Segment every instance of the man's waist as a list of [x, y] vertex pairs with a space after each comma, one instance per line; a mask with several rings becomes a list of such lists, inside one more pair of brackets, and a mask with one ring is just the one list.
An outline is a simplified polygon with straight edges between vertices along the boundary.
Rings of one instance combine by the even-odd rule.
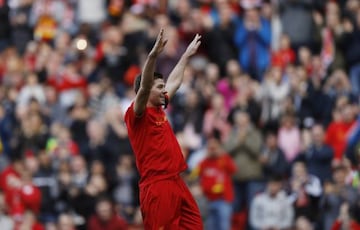
[[139, 185], [141, 188], [145, 187], [150, 184], [163, 180], [176, 180], [181, 178], [180, 175], [181, 172], [175, 172], [171, 173], [166, 173], [154, 175], [145, 176], [140, 179]]

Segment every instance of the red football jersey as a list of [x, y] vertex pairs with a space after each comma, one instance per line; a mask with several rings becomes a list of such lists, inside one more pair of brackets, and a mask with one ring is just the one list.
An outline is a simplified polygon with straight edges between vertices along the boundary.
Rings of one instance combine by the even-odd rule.
[[220, 199], [231, 202], [234, 198], [232, 179], [232, 175], [236, 172], [236, 167], [234, 162], [228, 154], [224, 153], [224, 154], [218, 157], [214, 158], [207, 158], [202, 161], [199, 166], [199, 170], [200, 182], [204, 193], [207, 198], [212, 201]]
[[129, 137], [136, 159], [136, 164], [141, 177], [140, 184], [143, 185], [150, 183], [154, 181], [174, 176], [187, 169], [187, 167], [180, 147], [164, 111], [161, 107], [147, 107], [141, 117], [136, 116], [133, 108], [134, 104], [133, 102], [125, 114], [125, 120], [128, 130]]

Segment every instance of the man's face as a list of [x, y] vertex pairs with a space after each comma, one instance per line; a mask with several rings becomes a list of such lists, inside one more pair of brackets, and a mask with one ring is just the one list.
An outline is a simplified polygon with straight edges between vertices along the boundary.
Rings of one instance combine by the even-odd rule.
[[312, 130], [313, 142], [317, 145], [321, 145], [323, 143], [324, 139], [324, 132], [322, 127], [320, 126], [315, 126], [315, 128], [314, 126]]
[[267, 188], [270, 195], [271, 196], [276, 196], [279, 191], [280, 191], [282, 187], [282, 183], [277, 181], [271, 181], [270, 183], [269, 181]]
[[97, 204], [96, 211], [99, 218], [103, 221], [107, 221], [111, 218], [112, 214], [112, 208], [110, 203], [106, 201], [104, 201]]
[[150, 93], [149, 100], [150, 104], [154, 106], [160, 106], [165, 104], [165, 93], [166, 95], [165, 87], [165, 83], [163, 79], [162, 79], [159, 78], [154, 80], [154, 83]]

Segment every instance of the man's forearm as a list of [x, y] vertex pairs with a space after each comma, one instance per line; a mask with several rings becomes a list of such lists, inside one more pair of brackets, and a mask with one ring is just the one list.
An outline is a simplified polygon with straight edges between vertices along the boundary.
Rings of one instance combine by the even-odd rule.
[[170, 74], [166, 84], [166, 91], [167, 91], [170, 98], [174, 95], [182, 83], [185, 69], [187, 65], [189, 58], [189, 56], [185, 54], [183, 54], [174, 68]]
[[155, 68], [157, 57], [157, 55], [151, 52], [148, 56], [144, 64], [143, 70], [142, 71], [141, 88], [146, 90], [150, 90], [153, 84], [154, 79], [153, 75], [154, 75]]

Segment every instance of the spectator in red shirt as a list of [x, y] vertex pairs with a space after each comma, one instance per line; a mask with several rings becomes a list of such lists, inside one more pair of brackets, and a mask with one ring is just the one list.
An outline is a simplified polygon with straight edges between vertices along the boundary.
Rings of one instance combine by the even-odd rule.
[[290, 39], [287, 34], [282, 34], [281, 38], [280, 39], [280, 46], [279, 50], [275, 51], [272, 55], [272, 59], [271, 61], [273, 66], [279, 66], [283, 71], [288, 64], [296, 62], [295, 61], [296, 55], [293, 49], [291, 49], [291, 46]]
[[359, 204], [356, 204], [351, 206], [350, 207], [348, 203], [343, 203], [341, 207], [340, 206], [340, 211], [338, 219], [336, 220], [332, 226], [331, 230], [339, 230], [343, 229], [352, 230], [360, 230], [360, 208]]
[[95, 214], [91, 217], [90, 217], [87, 228], [89, 230], [127, 230], [128, 228], [127, 223], [119, 216], [113, 211], [113, 208], [111, 200], [105, 197], [98, 199], [96, 206], [96, 214]]
[[335, 115], [333, 120], [328, 127], [326, 133], [325, 142], [334, 149], [334, 159], [333, 164], [338, 165], [343, 157], [346, 147], [347, 138], [352, 128], [355, 123], [355, 118], [353, 110], [351, 104], [346, 104], [341, 108], [337, 108], [334, 112]]
[[199, 174], [201, 186], [205, 195], [209, 202], [208, 205], [208, 216], [206, 225], [206, 229], [211, 230], [226, 230], [230, 229], [232, 212], [232, 202], [234, 198], [232, 180], [232, 176], [236, 170], [235, 164], [231, 157], [221, 148], [220, 133], [212, 135], [208, 140], [207, 145], [207, 158], [199, 165]]

